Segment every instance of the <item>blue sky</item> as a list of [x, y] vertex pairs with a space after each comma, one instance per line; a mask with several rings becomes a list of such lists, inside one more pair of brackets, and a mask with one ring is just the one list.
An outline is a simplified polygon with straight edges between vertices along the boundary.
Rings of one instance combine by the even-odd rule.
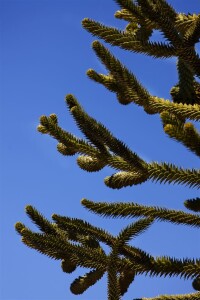
[[[25, 214], [24, 208], [28, 203], [34, 206], [49, 218], [53, 213], [86, 219], [95, 225], [100, 226], [116, 234], [130, 221], [103, 219], [86, 211], [79, 203], [83, 197], [96, 201], [133, 201], [141, 204], [161, 206], [174, 209], [184, 209], [183, 203], [186, 199], [196, 197], [198, 191], [182, 186], [157, 184], [149, 182], [142, 185], [113, 191], [103, 184], [103, 178], [115, 172], [107, 167], [99, 173], [87, 173], [77, 167], [74, 157], [64, 157], [56, 151], [56, 141], [49, 137], [39, 134], [36, 129], [40, 115], [56, 113], [62, 127], [78, 136], [82, 136], [65, 106], [64, 100], [65, 94], [72, 93], [77, 97], [87, 112], [103, 123], [116, 135], [147, 161], [163, 161], [175, 163], [179, 166], [196, 168], [200, 165], [196, 157], [181, 145], [169, 139], [163, 132], [159, 117], [146, 115], [143, 110], [135, 105], [123, 106], [118, 103], [114, 95], [87, 78], [85, 74], [87, 69], [92, 68], [104, 74], [105, 70], [96, 57], [91, 48], [91, 43], [95, 38], [81, 28], [81, 20], [87, 16], [108, 25], [123, 28], [126, 23], [115, 19], [113, 15], [118, 8], [114, 1], [110, 0], [0, 0], [0, 31], [1, 43], [0, 56], [1, 108], [1, 181], [1, 199], [0, 220], [1, 224], [0, 249], [0, 300], [42, 300], [89, 299], [102, 300], [106, 298], [106, 277], [81, 296], [75, 296], [69, 292], [69, 287], [74, 278], [85, 272], [81, 269], [71, 275], [64, 274], [60, 267], [60, 262], [52, 260], [23, 245], [14, 229], [14, 223], [20, 221], [35, 229]], [[146, 232], [134, 240], [133, 244], [155, 255], [170, 255], [176, 257], [198, 257], [200, 245], [196, 238], [200, 236], [196, 229], [162, 223], [157, 223]], [[169, 90], [177, 81], [175, 59], [158, 60], [112, 48], [112, 52], [134, 72], [151, 93], [169, 99]], [[143, 296], [148, 297], [169, 293], [188, 293], [193, 291], [190, 281], [179, 280], [179, 278], [163, 279], [138, 276], [127, 294], [123, 299], [127, 300]], [[200, 7], [198, 1], [171, 0], [170, 2], [180, 12], [199, 13]]]

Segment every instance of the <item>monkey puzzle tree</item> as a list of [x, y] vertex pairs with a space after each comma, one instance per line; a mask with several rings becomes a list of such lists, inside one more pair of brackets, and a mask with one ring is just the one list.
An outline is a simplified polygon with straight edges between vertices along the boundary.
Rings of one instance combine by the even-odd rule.
[[[163, 256], [155, 257], [143, 250], [129, 244], [130, 240], [146, 230], [154, 223], [162, 221], [196, 227], [200, 227], [200, 218], [197, 214], [200, 210], [200, 197], [184, 201], [186, 208], [194, 212], [190, 213], [163, 208], [140, 205], [136, 203], [97, 203], [86, 199], [82, 199], [82, 205], [89, 210], [104, 217], [122, 218], [140, 217], [139, 221], [134, 221], [126, 227], [116, 236], [81, 219], [61, 216], [56, 214], [52, 216], [53, 222], [48, 221], [45, 217], [32, 206], [27, 206], [26, 211], [31, 220], [38, 226], [41, 232], [33, 232], [20, 222], [16, 223], [16, 230], [21, 236], [24, 244], [52, 258], [62, 261], [61, 265], [64, 272], [71, 273], [79, 266], [92, 270], [72, 281], [71, 288], [72, 293], [81, 294], [100, 279], [106, 272], [108, 280], [108, 300], [114, 300], [121, 299], [136, 276], [142, 274], [153, 276], [175, 276], [193, 280], [192, 286], [197, 292], [185, 295], [165, 295], [147, 299], [152, 300], [200, 299], [200, 261], [196, 259], [179, 259]], [[95, 36], [114, 46], [137, 53], [141, 53], [158, 58], [177, 57], [178, 83], [170, 90], [171, 100], [167, 100], [152, 95], [122, 63], [102, 44], [98, 41], [93, 42], [93, 48], [97, 56], [108, 70], [108, 75], [100, 74], [90, 68], [87, 73], [90, 78], [115, 93], [119, 102], [124, 105], [131, 103], [142, 106], [147, 114], [159, 114], [163, 125], [164, 132], [170, 137], [181, 143], [196, 155], [200, 157], [200, 135], [195, 127], [194, 121], [200, 120], [200, 85], [197, 79], [200, 75], [200, 59], [195, 49], [195, 45], [200, 39], [200, 15], [178, 13], [164, 0], [115, 0], [120, 7], [115, 16], [128, 22], [126, 28], [122, 31], [115, 28], [108, 27], [89, 19], [83, 19], [83, 27]], [[49, 134], [59, 142], [57, 148], [60, 153], [67, 156], [78, 155], [77, 162], [80, 168], [89, 172], [96, 172], [107, 166], [118, 171], [114, 174], [105, 178], [105, 184], [109, 187], [115, 189], [140, 184], [150, 180], [167, 183], [174, 183], [186, 185], [192, 188], [200, 188], [200, 171], [196, 169], [185, 169], [169, 163], [147, 162], [116, 137], [103, 125], [87, 114], [73, 95], [66, 95], [66, 104], [77, 125], [84, 135], [86, 139], [81, 139], [62, 129], [58, 124], [57, 116], [53, 114], [41, 117], [38, 131], [44, 134]], [[163, 42], [153, 42], [149, 39], [155, 30], [159, 30], [163, 35]], [[101, 244], [109, 246], [111, 253], [107, 254]]]

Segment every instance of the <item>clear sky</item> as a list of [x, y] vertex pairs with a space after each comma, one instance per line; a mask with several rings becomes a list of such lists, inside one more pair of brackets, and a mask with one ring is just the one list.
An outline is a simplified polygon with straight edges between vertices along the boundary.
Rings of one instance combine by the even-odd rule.
[[[87, 16], [108, 25], [123, 28], [125, 23], [114, 18], [114, 13], [118, 8], [113, 0], [0, 0], [0, 47], [1, 133], [1, 198], [0, 221], [1, 225], [0, 246], [0, 300], [93, 300], [106, 300], [106, 277], [81, 296], [74, 296], [69, 289], [70, 283], [85, 271], [81, 269], [70, 275], [62, 272], [59, 261], [54, 261], [23, 245], [14, 229], [14, 223], [20, 221], [35, 229], [25, 214], [24, 208], [28, 203], [34, 206], [49, 218], [53, 213], [86, 219], [95, 225], [100, 226], [117, 234], [128, 221], [103, 219], [86, 211], [79, 202], [83, 197], [96, 201], [133, 201], [141, 204], [161, 206], [174, 209], [184, 209], [183, 202], [189, 198], [197, 197], [197, 191], [180, 185], [166, 185], [149, 182], [142, 185], [119, 190], [113, 190], [106, 187], [103, 182], [103, 178], [115, 172], [107, 167], [99, 173], [87, 173], [78, 168], [74, 157], [64, 157], [56, 151], [56, 141], [37, 132], [36, 128], [40, 116], [44, 114], [56, 113], [63, 128], [77, 135], [82, 136], [65, 107], [64, 98], [66, 94], [73, 93], [79, 100], [87, 112], [103, 123], [118, 137], [122, 139], [135, 151], [147, 161], [163, 161], [175, 163], [179, 166], [196, 168], [200, 166], [196, 157], [181, 145], [169, 139], [163, 132], [159, 116], [149, 116], [140, 108], [135, 105], [123, 106], [117, 102], [115, 95], [88, 79], [85, 73], [87, 69], [92, 68], [104, 74], [105, 70], [96, 57], [91, 48], [91, 43], [95, 38], [81, 28], [81, 20]], [[200, 247], [198, 240], [199, 234], [196, 229], [164, 223], [158, 223], [133, 241], [134, 245], [148, 251], [154, 256], [167, 255], [179, 258], [188, 257], [198, 258]], [[152, 94], [169, 98], [169, 90], [177, 81], [175, 59], [161, 60], [112, 48], [113, 53], [133, 71]], [[143, 296], [148, 297], [166, 293], [188, 293], [193, 291], [190, 280], [186, 281], [177, 278], [163, 279], [138, 276], [123, 299], [127, 300]], [[200, 12], [200, 3], [196, 0], [185, 1], [181, 0], [169, 0], [179, 12]]]

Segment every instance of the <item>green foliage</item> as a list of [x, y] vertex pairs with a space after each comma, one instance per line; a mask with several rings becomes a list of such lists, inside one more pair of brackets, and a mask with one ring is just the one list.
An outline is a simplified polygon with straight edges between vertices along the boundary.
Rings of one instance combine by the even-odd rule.
[[198, 197], [194, 199], [192, 199], [186, 200], [184, 203], [184, 204], [186, 207], [187, 208], [196, 212], [200, 212], [200, 198]]
[[84, 293], [89, 287], [93, 285], [103, 276], [104, 272], [100, 270], [92, 270], [91, 272], [87, 273], [83, 276], [78, 277], [80, 278], [75, 279], [73, 283], [71, 284], [70, 289], [72, 293], [77, 295], [80, 294]]
[[[192, 286], [196, 291], [200, 291], [200, 261], [196, 259], [165, 257], [167, 256], [154, 257], [150, 254], [129, 244], [130, 240], [136, 238], [156, 222], [161, 221], [170, 222], [176, 225], [181, 225], [196, 227], [200, 227], [200, 218], [197, 214], [200, 210], [200, 197], [184, 201], [185, 207], [195, 213], [190, 213], [158, 207], [146, 206], [135, 203], [120, 203], [94, 202], [83, 198], [82, 205], [87, 209], [104, 217], [141, 218], [137, 221], [132, 222], [127, 226], [116, 236], [81, 219], [60, 216], [56, 214], [52, 215], [53, 222], [48, 221], [43, 215], [30, 205], [26, 207], [26, 213], [37, 226], [41, 232], [34, 232], [18, 221], [15, 227], [17, 232], [22, 236], [22, 243], [56, 260], [61, 260], [61, 267], [64, 273], [72, 273], [78, 267], [90, 269], [84, 276], [80, 276], [73, 281], [70, 288], [71, 292], [77, 295], [83, 293], [98, 281], [106, 272], [108, 281], [108, 300], [120, 300], [137, 275], [142, 274], [149, 276], [166, 277], [176, 276], [185, 279], [193, 279]], [[142, 53], [158, 58], [177, 57], [178, 83], [171, 88], [171, 101], [151, 95], [130, 70], [125, 66], [102, 44], [95, 40], [92, 46], [95, 53], [107, 69], [108, 74], [100, 74], [91, 68], [86, 72], [89, 78], [105, 87], [115, 94], [120, 104], [126, 105], [133, 103], [142, 107], [147, 114], [159, 114], [163, 125], [164, 132], [171, 138], [182, 144], [195, 154], [200, 157], [200, 134], [191, 121], [200, 121], [200, 85], [196, 78], [200, 76], [200, 59], [195, 50], [195, 45], [200, 39], [200, 15], [178, 13], [164, 0], [115, 0], [121, 9], [114, 16], [128, 22], [124, 30], [109, 27], [90, 19], [83, 19], [83, 27], [93, 35], [114, 46], [137, 53]], [[107, 186], [114, 189], [140, 184], [148, 180], [159, 182], [186, 185], [192, 188], [200, 188], [200, 171], [196, 169], [184, 169], [167, 162], [147, 162], [115, 136], [102, 124], [87, 114], [73, 95], [69, 94], [65, 97], [67, 106], [78, 127], [85, 137], [81, 139], [60, 127], [56, 115], [42, 116], [37, 130], [43, 134], [48, 134], [58, 141], [57, 149], [62, 155], [69, 156], [78, 155], [77, 163], [80, 168], [88, 172], [96, 172], [107, 166], [118, 171], [114, 174], [107, 176], [104, 181]], [[196, 300], [200, 298], [200, 292], [183, 295], [163, 295], [152, 298], [143, 298], [134, 300]], [[159, 30], [166, 39], [160, 43], [149, 41], [154, 30]], [[103, 244], [108, 245], [110, 253], [105, 252]]]
[[[177, 224], [183, 224], [198, 227], [200, 227], [200, 218], [198, 215], [186, 213], [182, 211], [170, 210], [165, 208], [145, 206], [134, 203], [112, 203], [110, 204], [106, 202], [96, 202], [90, 201], [86, 199], [82, 199], [82, 203], [88, 210], [106, 217], [108, 216], [113, 218], [120, 217], [139, 217], [141, 216], [150, 217], [158, 220], [167, 221]], [[185, 205], [187, 208], [188, 203], [192, 206], [193, 203], [193, 210], [198, 211], [199, 202], [199, 198], [193, 200], [187, 200]], [[197, 209], [195, 206], [196, 203]]]
[[178, 295], [171, 295], [169, 296], [165, 295], [152, 298], [148, 298], [134, 299], [132, 300], [198, 300], [200, 296], [200, 293], [190, 293], [192, 294]]

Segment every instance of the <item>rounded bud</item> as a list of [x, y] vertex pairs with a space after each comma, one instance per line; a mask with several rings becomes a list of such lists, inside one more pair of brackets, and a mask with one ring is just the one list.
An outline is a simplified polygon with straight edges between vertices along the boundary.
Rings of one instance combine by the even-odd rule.
[[198, 196], [197, 198], [191, 199], [186, 200], [184, 203], [184, 204], [186, 208], [195, 212], [200, 212], [200, 199]]
[[91, 172], [95, 172], [101, 170], [105, 165], [106, 164], [102, 161], [94, 157], [88, 156], [84, 155], [86, 156], [80, 156], [77, 158], [77, 162], [80, 168], [86, 171]]
[[37, 126], [38, 133], [39, 132], [43, 134], [47, 134], [48, 132], [48, 131], [45, 126], [44, 126], [40, 124]]
[[147, 180], [148, 175], [146, 174], [142, 174], [135, 172], [128, 172], [123, 171], [116, 173], [111, 176], [109, 176], [104, 179], [104, 183], [109, 187], [115, 189], [121, 189], [119, 188], [135, 185], [140, 184]]
[[70, 110], [75, 106], [78, 106], [78, 103], [76, 99], [72, 94], [67, 94], [65, 100], [66, 98], [66, 103]]
[[194, 279], [192, 283], [193, 288], [198, 291], [200, 291], [200, 277], [198, 277]]
[[188, 131], [191, 132], [189, 131], [194, 131], [194, 125], [192, 123], [188, 122], [189, 123], [185, 123], [184, 126], [184, 130]]
[[92, 69], [88, 69], [86, 73], [89, 77], [95, 73], [96, 72]]
[[48, 124], [48, 120], [47, 116], [43, 115], [40, 117], [40, 121], [41, 125], [46, 126], [44, 125]]
[[172, 133], [173, 129], [173, 125], [171, 124], [166, 124], [164, 127], [165, 134], [166, 133], [170, 135]]
[[138, 24], [134, 22], [130, 22], [126, 27], [126, 31], [132, 33], [136, 33], [136, 32], [138, 29]]
[[27, 213], [31, 213], [35, 211], [34, 210], [32, 206], [31, 205], [27, 205], [25, 208], [25, 209]]
[[94, 50], [96, 49], [97, 51], [101, 45], [99, 41], [98, 40], [95, 40], [94, 42], [93, 40], [92, 47]]
[[58, 123], [58, 120], [56, 114], [50, 114], [49, 118], [56, 124]]
[[64, 145], [63, 143], [58, 143], [57, 146], [57, 150], [62, 154], [66, 156], [71, 156], [76, 154], [76, 150], [73, 149]]
[[146, 105], [144, 106], [144, 110], [147, 114], [151, 115], [156, 114], [156, 112], [155, 108], [151, 107], [151, 105]]
[[131, 98], [123, 94], [119, 93], [117, 93], [117, 98], [120, 104], [125, 105], [127, 105], [131, 103], [132, 102], [133, 102]]
[[15, 224], [15, 228], [18, 233], [21, 234], [21, 232], [25, 227], [25, 225], [20, 222], [18, 222]]
[[173, 102], [180, 103], [181, 103], [182, 99], [182, 98], [179, 94], [179, 90], [180, 90], [178, 85], [175, 85], [175, 86], [171, 88], [170, 93], [172, 97], [173, 101]]
[[76, 264], [72, 263], [69, 259], [67, 260], [63, 259], [61, 263], [61, 267], [63, 271], [63, 272], [68, 273], [73, 273], [71, 272], [75, 271], [76, 267]]
[[121, 11], [119, 10], [115, 12], [114, 16], [119, 19], [123, 19], [123, 15]]
[[170, 115], [171, 114], [167, 111], [163, 111], [160, 113], [160, 117], [163, 119], [168, 118]]

